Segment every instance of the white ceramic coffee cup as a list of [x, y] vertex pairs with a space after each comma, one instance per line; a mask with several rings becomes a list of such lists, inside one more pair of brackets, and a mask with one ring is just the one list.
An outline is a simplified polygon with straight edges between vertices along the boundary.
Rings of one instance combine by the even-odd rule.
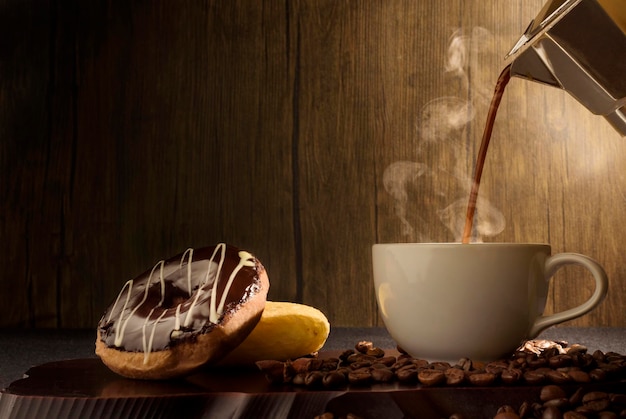
[[[464, 357], [484, 361], [495, 360], [511, 354], [524, 340], [534, 338], [547, 327], [581, 316], [596, 307], [607, 294], [608, 280], [604, 269], [595, 261], [584, 255], [572, 253], [562, 253], [551, 256], [551, 246], [543, 244], [488, 243], [474, 244], [446, 243], [394, 243], [374, 245], [372, 250], [374, 279], [377, 301], [385, 326], [398, 345], [414, 357], [432, 360], [455, 362]], [[595, 281], [595, 290], [589, 299], [576, 307], [550, 315], [543, 315], [550, 279], [559, 268], [569, 264], [581, 265], [590, 271]]]

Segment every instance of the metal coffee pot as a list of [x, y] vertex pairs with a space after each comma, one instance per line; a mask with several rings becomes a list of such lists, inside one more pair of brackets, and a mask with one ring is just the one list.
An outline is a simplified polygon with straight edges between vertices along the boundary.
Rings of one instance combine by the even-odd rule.
[[622, 136], [626, 136], [626, 0], [549, 0], [531, 23], [517, 43], [505, 58], [510, 65], [511, 75], [561, 88], [567, 91], [590, 111], [595, 114], [604, 116]]

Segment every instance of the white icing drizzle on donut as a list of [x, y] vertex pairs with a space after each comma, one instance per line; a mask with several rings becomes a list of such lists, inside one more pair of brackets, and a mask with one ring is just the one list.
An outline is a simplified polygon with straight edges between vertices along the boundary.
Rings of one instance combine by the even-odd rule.
[[[210, 259], [211, 262], [215, 262], [214, 259], [219, 250], [220, 252], [220, 257], [215, 278], [216, 278], [213, 284], [210, 306], [210, 314], [209, 321], [214, 324], [218, 322], [218, 317], [214, 316], [215, 308], [215, 303], [217, 291], [218, 279], [221, 273], [226, 254], [226, 245], [223, 243], [219, 243], [216, 247]], [[210, 277], [212, 263], [210, 263], [205, 278], [202, 285], [197, 292], [193, 302], [188, 311], [183, 325], [188, 326], [191, 321], [193, 311], [195, 308], [200, 295], [204, 291], [204, 286], [208, 281]], [[224, 294], [227, 294], [230, 287], [228, 287], [224, 290]]]
[[180, 331], [180, 309], [182, 304], [178, 304], [176, 308], [175, 319], [175, 324], [174, 331]]
[[[229, 291], [236, 276], [243, 267], [255, 267], [254, 256], [247, 251], [238, 251], [239, 261], [231, 273], [226, 283], [218, 306], [217, 299], [217, 291], [219, 281], [226, 256], [226, 243], [219, 243], [215, 247], [208, 263], [204, 277], [194, 293], [192, 286], [192, 267], [194, 250], [190, 247], [182, 254], [178, 267], [178, 271], [182, 271], [184, 262], [187, 262], [186, 277], [187, 293], [192, 300], [182, 323], [183, 328], [190, 327], [194, 320], [193, 315], [200, 297], [206, 293], [210, 293], [209, 323], [217, 324], [223, 313]], [[114, 344], [117, 348], [123, 346], [124, 338], [129, 321], [147, 300], [150, 287], [154, 280], [155, 272], [159, 269], [158, 280], [160, 284], [161, 295], [158, 303], [151, 308], [141, 327], [141, 343], [144, 354], [144, 365], [148, 362], [150, 354], [153, 350], [153, 344], [157, 326], [167, 313], [167, 308], [155, 319], [151, 319], [156, 310], [162, 306], [165, 299], [165, 261], [161, 260], [152, 269], [145, 285], [145, 289], [142, 300], [125, 316], [131, 297], [131, 292], [135, 283], [132, 279], [126, 282], [117, 297], [110, 311], [106, 322], [110, 322], [114, 312], [119, 303], [125, 290], [127, 294], [116, 323], [120, 326], [115, 335]], [[170, 333], [170, 338], [175, 339], [183, 335], [181, 328], [181, 307], [190, 300], [186, 300], [176, 305], [173, 328]]]
[[183, 262], [185, 258], [185, 255], [189, 254], [188, 258], [187, 265], [187, 273], [188, 293], [190, 297], [192, 294], [191, 279], [193, 255], [193, 250], [192, 248], [188, 248], [183, 254], [179, 265], [179, 269], [182, 269]]
[[144, 359], [143, 364], [147, 364], [149, 357], [150, 354], [152, 350], [152, 346], [157, 323], [164, 317], [167, 312], [164, 310], [162, 313], [153, 324], [152, 329], [150, 336], [149, 342], [146, 343], [145, 338], [145, 324], [144, 327], [143, 331], [144, 339]]
[[[121, 329], [116, 335], [115, 341], [115, 345], [119, 347], [122, 343], [125, 330], [130, 319], [140, 307], [147, 299], [148, 293], [154, 272], [158, 266], [160, 266], [160, 270], [161, 292], [162, 296], [158, 306], [162, 304], [164, 298], [165, 292], [164, 294], [165, 287], [163, 277], [163, 271], [164, 261], [161, 261], [153, 267], [148, 280], [145, 286], [144, 296], [140, 303], [132, 310], [126, 319], [123, 323]], [[121, 322], [123, 318], [123, 314], [127, 306], [131, 292], [133, 282], [131, 279], [127, 284], [130, 282], [130, 284], [126, 301], [120, 313], [120, 319], [117, 320]]]
[[239, 251], [238, 255], [240, 259], [240, 261], [231, 274], [226, 285], [225, 290], [222, 296], [219, 307], [215, 310], [214, 303], [214, 298], [213, 298], [216, 294], [217, 281], [215, 282], [213, 292], [211, 303], [211, 316], [210, 320], [215, 323], [217, 320], [213, 321], [223, 314], [223, 310], [227, 294], [237, 273], [245, 266], [254, 267], [254, 261], [253, 256], [249, 253], [245, 251]]
[[122, 288], [122, 289], [118, 295], [113, 306], [110, 311], [109, 315], [106, 322], [110, 322], [111, 320], [112, 315], [119, 301], [124, 290], [128, 287], [129, 291], [128, 289], [126, 300], [123, 307], [121, 311], [123, 314], [123, 312], [127, 306], [131, 295], [130, 291], [132, 287], [134, 281], [131, 279], [126, 282]]

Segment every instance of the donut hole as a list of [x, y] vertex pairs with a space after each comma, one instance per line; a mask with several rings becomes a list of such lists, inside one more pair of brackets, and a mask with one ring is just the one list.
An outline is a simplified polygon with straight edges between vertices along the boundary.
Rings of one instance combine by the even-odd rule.
[[170, 309], [182, 304], [186, 301], [191, 298], [191, 294], [187, 291], [180, 288], [176, 286], [170, 282], [165, 282], [165, 293], [163, 301], [161, 305], [162, 309]]

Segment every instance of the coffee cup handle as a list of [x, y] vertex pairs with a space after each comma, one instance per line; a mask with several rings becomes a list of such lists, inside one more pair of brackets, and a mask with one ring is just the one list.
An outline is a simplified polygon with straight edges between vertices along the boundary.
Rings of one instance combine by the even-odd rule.
[[545, 263], [544, 272], [544, 276], [548, 282], [559, 268], [565, 265], [573, 264], [582, 266], [589, 270], [595, 280], [595, 290], [591, 297], [586, 301], [576, 307], [550, 315], [539, 317], [532, 326], [529, 333], [530, 338], [536, 337], [540, 332], [553, 325], [560, 323], [582, 316], [600, 304], [607, 294], [608, 290], [608, 279], [605, 271], [602, 266], [592, 259], [584, 255], [575, 253], [561, 253], [548, 257]]

